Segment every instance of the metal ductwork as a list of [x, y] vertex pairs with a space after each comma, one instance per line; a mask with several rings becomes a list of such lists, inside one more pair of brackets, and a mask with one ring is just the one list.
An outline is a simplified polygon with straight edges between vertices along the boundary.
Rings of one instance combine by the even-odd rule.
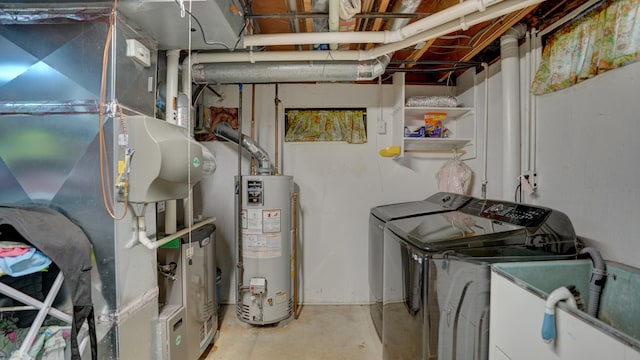
[[214, 134], [219, 137], [237, 144], [239, 144], [258, 161], [258, 167], [257, 171], [258, 175], [274, 175], [274, 168], [266, 151], [258, 145], [249, 137], [233, 129], [229, 123], [225, 122], [220, 122], [214, 126]]
[[[440, 11], [424, 19], [402, 26], [407, 19], [396, 19], [390, 29], [401, 28], [394, 33], [400, 33], [400, 39], [384, 37], [389, 31], [350, 32], [306, 33], [265, 34], [244, 36], [243, 47], [250, 47], [248, 52], [210, 53], [191, 54], [183, 61], [183, 65], [210, 63], [222, 64], [235, 63], [245, 63], [241, 74], [231, 82], [244, 83], [261, 82], [247, 75], [257, 62], [282, 62], [277, 73], [270, 77], [270, 82], [280, 82], [279, 76], [290, 77], [292, 72], [298, 71], [297, 68], [286, 68], [281, 65], [288, 64], [297, 66], [301, 63], [320, 62], [317, 69], [324, 69], [324, 71], [316, 70], [316, 74], [305, 74], [304, 81], [353, 81], [358, 78], [353, 75], [329, 76], [329, 68], [323, 62], [345, 62], [338, 66], [356, 69], [372, 61], [382, 64], [381, 56], [392, 57], [394, 52], [403, 49], [409, 49], [418, 44], [455, 32], [540, 3], [546, 0], [465, 0], [459, 4]], [[314, 51], [253, 51], [252, 47], [282, 44], [295, 45], [319, 42], [338, 43], [383, 43], [385, 44], [364, 50]], [[412, 12], [420, 5], [420, 0], [404, 1], [396, 12]], [[191, 84], [191, 76], [183, 76], [183, 85], [186, 89]], [[349, 71], [341, 68], [334, 68], [331, 70], [349, 74]], [[208, 78], [209, 82], [216, 83], [216, 79]], [[374, 42], [370, 36], [377, 38]], [[291, 79], [283, 81], [300, 81]], [[259, 70], [265, 72], [270, 70]]]
[[372, 80], [383, 74], [390, 60], [390, 55], [384, 55], [376, 59], [359, 62], [336, 62], [320, 61], [298, 62], [262, 62], [250, 64], [244, 63], [206, 63], [194, 65], [192, 71], [193, 81], [197, 83], [216, 83], [220, 84], [241, 83], [275, 83], [321, 81], [333, 82], [338, 81], [363, 81]]
[[[231, 63], [200, 63], [192, 66], [192, 80], [197, 83], [215, 83], [220, 84], [243, 83], [276, 83], [321, 81], [325, 82], [356, 81], [371, 81], [384, 74], [394, 52], [370, 60], [358, 61], [285, 61], [242, 63], [235, 62]], [[395, 12], [402, 13], [414, 13], [423, 0], [404, 0]], [[393, 21], [390, 28], [392, 30], [400, 29], [408, 23], [410, 19], [398, 18]]]

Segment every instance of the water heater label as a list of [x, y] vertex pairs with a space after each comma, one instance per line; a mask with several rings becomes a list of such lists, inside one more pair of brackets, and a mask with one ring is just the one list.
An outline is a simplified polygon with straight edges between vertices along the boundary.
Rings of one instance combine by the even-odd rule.
[[247, 183], [247, 204], [250, 206], [263, 206], [263, 182], [260, 180], [248, 180]]
[[255, 234], [243, 233], [243, 257], [250, 258], [263, 259], [280, 257], [282, 254], [282, 239], [280, 234]]
[[242, 229], [245, 229], [253, 233], [261, 233], [263, 228], [262, 221], [262, 209], [243, 209], [241, 213], [242, 217]]
[[263, 225], [262, 232], [265, 233], [281, 233], [281, 209], [276, 209], [274, 210], [264, 210], [262, 214]]

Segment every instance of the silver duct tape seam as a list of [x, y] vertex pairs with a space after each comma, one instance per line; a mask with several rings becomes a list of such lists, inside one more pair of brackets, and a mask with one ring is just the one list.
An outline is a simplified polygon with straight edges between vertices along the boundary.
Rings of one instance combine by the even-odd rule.
[[107, 323], [111, 326], [116, 326], [125, 321], [130, 317], [149, 303], [159, 297], [159, 289], [157, 286], [151, 289], [150, 289], [141, 296], [134, 300], [124, 307], [119, 310], [121, 311], [115, 311], [110, 313], [102, 314], [97, 317], [99, 324]]

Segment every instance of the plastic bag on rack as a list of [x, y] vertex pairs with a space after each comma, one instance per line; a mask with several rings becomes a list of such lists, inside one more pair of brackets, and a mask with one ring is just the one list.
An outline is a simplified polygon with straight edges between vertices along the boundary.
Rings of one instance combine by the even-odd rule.
[[438, 187], [439, 191], [463, 194], [467, 194], [468, 192], [473, 173], [472, 169], [459, 159], [458, 154], [455, 154], [453, 158], [446, 161], [445, 163], [437, 173], [436, 178], [438, 182]]

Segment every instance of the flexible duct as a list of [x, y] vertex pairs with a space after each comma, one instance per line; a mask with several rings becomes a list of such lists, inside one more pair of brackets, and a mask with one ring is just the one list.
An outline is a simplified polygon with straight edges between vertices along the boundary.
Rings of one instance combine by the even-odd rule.
[[249, 137], [240, 133], [232, 128], [231, 125], [225, 122], [219, 122], [214, 128], [214, 133], [215, 135], [232, 142], [240, 145], [258, 161], [258, 166], [257, 173], [260, 175], [273, 175], [274, 171], [273, 167], [266, 151], [259, 146]]
[[246, 79], [252, 83], [270, 83], [320, 81], [360, 81], [371, 80], [383, 74], [390, 60], [389, 55], [384, 55], [377, 59], [358, 63], [348, 62], [331, 62], [327, 61], [317, 62], [296, 62], [292, 63], [274, 62], [266, 62], [256, 63], [249, 66], [243, 63], [234, 63], [196, 64], [193, 68], [193, 81], [197, 83], [206, 83], [215, 82], [219, 84], [225, 84], [243, 82], [238, 80]]

